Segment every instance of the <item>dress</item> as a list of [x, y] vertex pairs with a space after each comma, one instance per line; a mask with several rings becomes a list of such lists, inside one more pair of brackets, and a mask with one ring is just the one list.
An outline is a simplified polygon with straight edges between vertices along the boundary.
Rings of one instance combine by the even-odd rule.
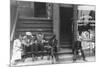
[[14, 40], [13, 46], [13, 50], [12, 61], [19, 60], [17, 59], [21, 59], [21, 52], [22, 54], [21, 49], [21, 41], [19, 39], [15, 39], [17, 40]]

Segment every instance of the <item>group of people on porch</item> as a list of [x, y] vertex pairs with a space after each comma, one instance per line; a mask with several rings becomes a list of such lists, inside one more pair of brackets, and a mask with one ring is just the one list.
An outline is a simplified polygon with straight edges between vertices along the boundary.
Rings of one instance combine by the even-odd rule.
[[[42, 51], [44, 48], [43, 47], [44, 43], [48, 43], [48, 39], [47, 41], [44, 37], [44, 34], [43, 33], [39, 33], [34, 36], [33, 36], [31, 32], [26, 32], [24, 36], [18, 35], [18, 37], [14, 40], [13, 45], [13, 50], [12, 61], [13, 63], [22, 59], [22, 56], [24, 52], [23, 51], [23, 46], [22, 48], [23, 45], [26, 46], [26, 50], [29, 51], [31, 51], [31, 47], [33, 49], [35, 53], [38, 53], [38, 51]], [[90, 38], [94, 38], [94, 34], [89, 34], [89, 32], [92, 33], [90, 29], [88, 33], [88, 31], [85, 31], [81, 32], [81, 35], [78, 31], [78, 37], [76, 42], [74, 43], [73, 52], [74, 58], [73, 56], [73, 61], [76, 61], [76, 55], [81, 55], [82, 56], [84, 61], [86, 61], [83, 49], [85, 49], [89, 47], [84, 47], [84, 45], [88, 44], [84, 41], [81, 40], [85, 40], [89, 38], [92, 39]], [[94, 42], [90, 42], [93, 46], [92, 45], [91, 49], [94, 48]], [[31, 45], [33, 45], [34, 44], [33, 48]], [[49, 47], [48, 45], [47, 47]]]
[[[25, 35], [23, 36], [21, 34], [18, 35], [17, 38], [14, 40], [14, 42], [13, 42], [13, 52], [12, 53], [14, 54], [12, 55], [12, 62], [15, 62], [18, 61], [22, 59], [22, 56], [25, 53], [23, 52], [23, 47], [22, 46], [25, 46], [26, 49], [25, 50], [26, 53], [27, 51], [30, 52], [31, 51], [31, 48], [33, 49], [35, 53], [38, 53], [38, 51], [42, 51], [44, 48], [43, 47], [44, 46], [44, 43], [48, 43], [48, 40], [47, 40], [44, 38], [44, 34], [43, 33], [37, 33], [35, 36], [34, 35], [33, 36], [31, 32], [26, 32]], [[35, 45], [33, 46], [33, 44]], [[32, 46], [31, 46], [32, 45]], [[33, 47], [32, 46], [33, 46]], [[50, 47], [50, 46], [49, 47]]]

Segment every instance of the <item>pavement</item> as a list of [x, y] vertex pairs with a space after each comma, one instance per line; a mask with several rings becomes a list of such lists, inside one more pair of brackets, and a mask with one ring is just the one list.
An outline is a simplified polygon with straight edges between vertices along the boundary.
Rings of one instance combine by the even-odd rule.
[[[34, 61], [32, 61], [32, 58], [28, 58], [24, 61], [26, 62], [20, 62], [15, 65], [12, 65], [12, 67], [17, 67], [28, 66], [41, 65], [45, 65], [52, 64], [52, 62], [55, 62], [55, 64], [62, 64], [73, 63], [73, 55], [71, 54], [67, 55], [59, 55], [59, 59], [56, 63], [55, 60], [47, 60], [47, 56], [44, 57], [44, 59], [40, 59], [40, 57], [38, 57], [38, 60]], [[95, 56], [89, 56], [91, 57], [86, 57], [86, 60], [88, 61], [83, 61], [82, 58], [79, 59], [74, 62], [74, 63], [78, 63], [91, 62], [95, 62], [96, 58], [95, 60]]]

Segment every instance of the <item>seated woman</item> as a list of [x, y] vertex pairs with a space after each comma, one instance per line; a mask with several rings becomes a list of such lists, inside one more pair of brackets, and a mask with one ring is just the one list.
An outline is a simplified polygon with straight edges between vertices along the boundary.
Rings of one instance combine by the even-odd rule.
[[20, 34], [14, 41], [13, 44], [13, 53], [11, 62], [12, 64], [16, 64], [17, 62], [21, 60], [22, 48], [21, 42], [22, 38]]

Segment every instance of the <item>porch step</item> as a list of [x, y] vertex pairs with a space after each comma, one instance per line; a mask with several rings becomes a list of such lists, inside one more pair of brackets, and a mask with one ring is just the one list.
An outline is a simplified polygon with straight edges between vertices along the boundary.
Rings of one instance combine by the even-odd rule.
[[54, 24], [52, 22], [52, 20], [41, 20], [37, 19], [39, 20], [31, 19], [33, 20], [29, 19], [19, 19], [19, 21], [17, 22], [24, 24], [52, 24], [50, 25]]
[[62, 45], [59, 47], [64, 48], [71, 49], [73, 47], [70, 45]]
[[50, 24], [19, 24], [18, 28], [19, 27], [22, 28], [20, 27], [27, 28], [31, 28], [29, 27], [34, 28], [40, 27], [41, 28], [47, 27], [48, 28], [52, 28], [52, 25]]
[[70, 42], [61, 42], [61, 48], [67, 48], [71, 49], [72, 47], [72, 43]]
[[58, 53], [58, 55], [68, 54], [72, 54], [72, 49], [64, 49], [62, 47]]

